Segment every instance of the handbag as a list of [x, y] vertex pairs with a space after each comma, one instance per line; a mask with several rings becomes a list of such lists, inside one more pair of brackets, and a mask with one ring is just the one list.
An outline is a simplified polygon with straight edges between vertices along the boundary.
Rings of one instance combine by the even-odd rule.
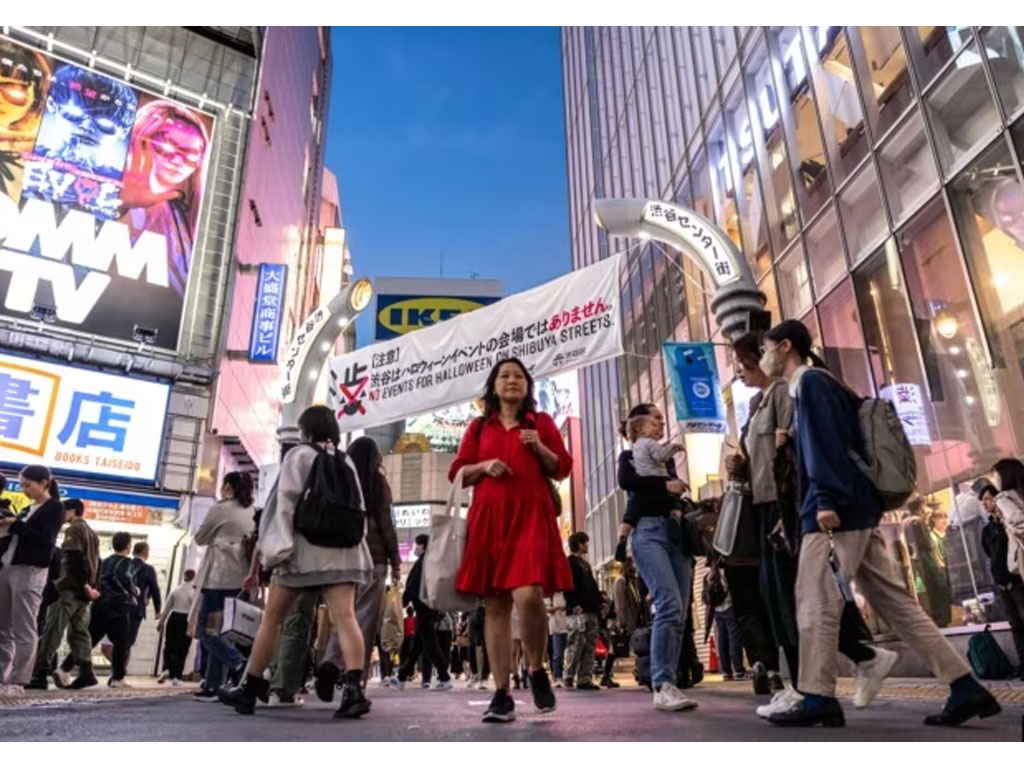
[[468, 489], [464, 487], [464, 470], [460, 469], [454, 480], [444, 512], [432, 515], [429, 536], [429, 545], [424, 555], [420, 600], [435, 611], [461, 613], [475, 610], [479, 599], [474, 595], [457, 591], [454, 584], [465, 550], [467, 535], [467, 519], [463, 518], [461, 512]]
[[628, 658], [630, 655], [630, 636], [624, 631], [616, 631], [612, 633], [611, 639], [613, 655], [617, 658]]
[[745, 493], [738, 484], [732, 483], [722, 496], [717, 524], [712, 545], [715, 550], [726, 557], [733, 554], [740, 525], [740, 520], [743, 510]]
[[220, 636], [225, 639], [238, 645], [249, 646], [253, 644], [262, 620], [263, 610], [253, 603], [241, 599], [242, 591], [237, 597], [225, 599]]

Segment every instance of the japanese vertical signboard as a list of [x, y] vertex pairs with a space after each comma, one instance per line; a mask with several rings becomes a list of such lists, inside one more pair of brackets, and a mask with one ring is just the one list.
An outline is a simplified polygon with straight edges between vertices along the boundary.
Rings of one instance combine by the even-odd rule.
[[249, 362], [276, 363], [279, 343], [280, 324], [284, 300], [287, 270], [287, 266], [283, 264], [265, 264], [260, 264], [254, 308], [249, 351]]
[[663, 345], [664, 357], [668, 369], [676, 418], [685, 434], [697, 433], [724, 434], [728, 429], [713, 344], [707, 343], [694, 343], [666, 342]]
[[0, 463], [18, 466], [35, 463], [44, 464], [56, 471], [93, 475], [143, 482], [153, 482], [156, 476], [170, 389], [166, 384], [0, 354]]
[[496, 362], [513, 357], [521, 359], [537, 380], [622, 354], [619, 290], [619, 255], [537, 287], [430, 327], [335, 358], [331, 362], [331, 404], [344, 431], [368, 428], [469, 401], [482, 395], [487, 375]]
[[904, 430], [911, 445], [931, 446], [931, 440], [928, 421], [921, 389], [918, 385], [911, 383], [899, 383], [881, 389], [881, 396], [892, 402], [901, 421]]

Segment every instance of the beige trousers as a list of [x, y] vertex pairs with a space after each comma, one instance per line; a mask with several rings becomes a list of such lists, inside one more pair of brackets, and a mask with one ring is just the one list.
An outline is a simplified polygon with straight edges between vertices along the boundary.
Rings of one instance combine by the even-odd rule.
[[[879, 529], [867, 529], [835, 533], [834, 540], [838, 562], [847, 578], [854, 581], [873, 609], [930, 667], [934, 675], [946, 685], [971, 671], [967, 663], [945, 638], [898, 578]], [[800, 637], [799, 690], [804, 693], [834, 697], [838, 672], [838, 636], [844, 601], [828, 561], [830, 547], [827, 533], [810, 533], [802, 539], [796, 586], [797, 620]]]
[[31, 677], [37, 649], [37, 620], [49, 569], [27, 565], [0, 566], [0, 684], [27, 684]]

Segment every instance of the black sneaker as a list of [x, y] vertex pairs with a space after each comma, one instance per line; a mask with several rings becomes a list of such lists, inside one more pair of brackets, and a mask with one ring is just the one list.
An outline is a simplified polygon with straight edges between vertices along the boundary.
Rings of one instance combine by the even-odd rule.
[[767, 695], [771, 693], [771, 688], [767, 671], [763, 662], [757, 662], [753, 665], [752, 672], [753, 689], [755, 694], [760, 695]]
[[80, 690], [99, 685], [99, 681], [91, 670], [87, 672], [85, 671], [80, 672], [79, 676], [74, 679], [68, 687], [71, 690]]
[[204, 702], [218, 702], [218, 697], [216, 692], [202, 688], [194, 694], [192, 698], [197, 701]]
[[330, 702], [333, 700], [335, 690], [341, 673], [337, 666], [330, 662], [323, 662], [317, 669], [315, 688], [317, 696], [321, 701]]
[[358, 718], [370, 711], [372, 702], [366, 698], [365, 693], [360, 685], [346, 684], [343, 688], [339, 709], [334, 714], [334, 718], [339, 719], [349, 719]]
[[564, 680], [564, 687], [567, 689], [574, 689], [574, 681], [572, 677], [566, 677]]
[[542, 668], [534, 671], [529, 675], [530, 685], [533, 697], [535, 711], [543, 714], [555, 711], [556, 707], [556, 699], [552, 689], [551, 683], [546, 670]]
[[600, 686], [596, 685], [591, 681], [584, 682], [576, 683], [576, 689], [583, 691], [595, 691], [600, 690]]
[[482, 722], [510, 722], [515, 720], [514, 702], [505, 689], [498, 689], [493, 697], [489, 706], [482, 718]]
[[987, 718], [998, 714], [1002, 711], [1001, 706], [988, 690], [979, 685], [979, 690], [972, 696], [966, 700], [956, 705], [952, 705], [950, 699], [946, 702], [943, 708], [939, 713], [927, 716], [924, 721], [925, 726], [958, 726], [974, 717]]

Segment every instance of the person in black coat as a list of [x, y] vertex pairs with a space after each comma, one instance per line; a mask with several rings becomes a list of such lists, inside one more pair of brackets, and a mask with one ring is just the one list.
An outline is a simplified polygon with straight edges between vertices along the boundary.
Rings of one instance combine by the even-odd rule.
[[399, 689], [404, 688], [405, 682], [411, 678], [421, 654], [426, 653], [434, 669], [438, 670], [438, 689], [451, 689], [450, 676], [437, 636], [437, 625], [440, 618], [439, 614], [419, 599], [425, 554], [430, 538], [425, 534], [421, 534], [416, 537], [414, 551], [418, 558], [414, 564], [407, 579], [403, 597], [403, 603], [414, 606], [416, 614], [416, 628], [411, 651], [398, 673]]
[[130, 620], [129, 637], [129, 651], [136, 643], [140, 627], [146, 616], [147, 603], [152, 600], [155, 613], [158, 617], [162, 609], [162, 599], [156, 572], [152, 566], [148, 565], [149, 545], [145, 542], [137, 542], [133, 548], [133, 565], [136, 584], [139, 590], [138, 602], [135, 606]]
[[64, 522], [65, 513], [59, 498], [59, 489], [48, 468], [40, 465], [29, 465], [18, 475], [22, 490], [32, 503], [17, 516], [0, 518], [0, 694], [10, 697], [24, 695], [24, 686], [29, 683], [34, 665], [38, 639], [37, 621], [58, 535]]

